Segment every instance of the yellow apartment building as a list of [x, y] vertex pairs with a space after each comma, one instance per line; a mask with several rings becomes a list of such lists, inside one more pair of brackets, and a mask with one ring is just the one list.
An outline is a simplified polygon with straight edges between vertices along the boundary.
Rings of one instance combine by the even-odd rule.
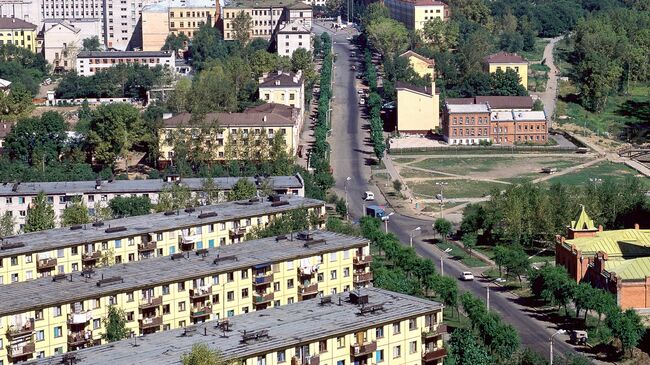
[[304, 79], [300, 70], [296, 73], [278, 71], [274, 73], [264, 74], [259, 80], [259, 98], [267, 103], [274, 103], [297, 108], [300, 116], [304, 113]]
[[109, 267], [6, 285], [0, 293], [0, 340], [8, 346], [0, 348], [0, 358], [6, 365], [35, 357], [46, 357], [104, 343], [101, 336], [105, 331], [103, 320], [107, 317], [110, 306], [116, 306], [125, 312], [127, 330], [139, 336], [172, 329], [183, 328], [210, 320], [226, 321], [233, 316], [302, 301], [318, 296], [329, 295], [365, 287], [371, 283], [369, 243], [366, 239], [322, 231], [309, 231], [274, 237], [252, 241], [248, 244], [198, 250]]
[[435, 62], [433, 59], [427, 58], [413, 51], [409, 50], [399, 56], [407, 59], [414, 70], [419, 76], [424, 78], [428, 74], [432, 81], [435, 80]]
[[0, 45], [8, 44], [12, 44], [19, 47], [28, 49], [33, 52], [36, 52], [36, 30], [37, 26], [21, 19], [10, 17], [0, 17]]
[[[298, 144], [301, 119], [301, 113], [298, 108], [274, 103], [268, 103], [249, 108], [240, 113], [207, 113], [201, 121], [193, 121], [191, 113], [181, 113], [163, 121], [163, 132], [159, 133], [160, 137], [160, 145], [159, 164], [164, 165], [172, 162], [175, 157], [174, 145], [178, 143], [185, 143], [190, 138], [203, 138], [208, 152], [214, 161], [239, 160], [239, 159], [264, 160], [269, 158], [268, 153], [270, 148], [264, 147], [272, 144], [275, 137], [280, 133], [283, 137], [287, 152], [293, 156]], [[257, 149], [250, 146], [258, 146]]]
[[118, 264], [207, 248], [215, 248], [244, 241], [247, 233], [254, 227], [263, 227], [274, 219], [295, 209], [304, 209], [311, 215], [315, 215], [321, 223], [325, 221], [324, 202], [294, 196], [276, 197], [271, 202], [265, 199], [224, 203], [196, 208], [126, 218], [5, 237], [0, 243], [0, 283], [5, 284], [20, 282], [61, 274], [79, 275], [84, 269], [96, 267], [98, 263], [105, 262]]
[[528, 90], [528, 62], [521, 56], [515, 53], [511, 53], [500, 51], [500, 52], [487, 56], [484, 60], [484, 66], [487, 72], [494, 73], [498, 70], [500, 70], [504, 72], [509, 69], [513, 69], [519, 74], [521, 85]]
[[384, 0], [383, 3], [388, 7], [391, 18], [401, 22], [410, 30], [417, 31], [421, 31], [427, 21], [438, 18], [446, 21], [450, 16], [450, 11], [448, 5], [438, 0]]
[[408, 134], [426, 134], [434, 130], [439, 127], [439, 95], [435, 90], [435, 82], [432, 82], [431, 87], [421, 87], [398, 81], [396, 84], [397, 96], [397, 129], [399, 133]]
[[249, 15], [251, 19], [250, 35], [250, 39], [259, 38], [270, 40], [277, 31], [281, 23], [295, 21], [304, 24], [311, 29], [312, 19], [312, 11], [311, 6], [297, 1], [267, 0], [260, 1], [246, 0], [237, 0], [230, 2], [223, 6], [221, 16], [219, 20], [219, 28], [222, 33], [225, 40], [235, 40], [235, 33], [232, 23], [236, 16], [242, 12]]
[[[446, 353], [443, 343], [443, 337], [447, 329], [442, 322], [443, 304], [375, 288], [369, 288], [356, 291], [340, 293], [288, 305], [258, 313], [248, 313], [218, 322], [217, 326], [206, 323], [179, 329], [147, 335], [137, 339], [137, 350], [133, 347], [134, 339], [115, 342], [109, 346], [98, 346], [81, 350], [67, 359], [81, 365], [138, 364], [148, 365], [179, 364], [181, 355], [190, 352], [193, 344], [203, 343], [220, 352], [228, 359], [236, 359], [247, 365], [317, 365], [380, 364], [393, 365], [416, 364], [433, 365], [442, 364]], [[42, 359], [35, 364], [43, 365], [62, 360], [63, 356], [59, 355], [54, 358]]]

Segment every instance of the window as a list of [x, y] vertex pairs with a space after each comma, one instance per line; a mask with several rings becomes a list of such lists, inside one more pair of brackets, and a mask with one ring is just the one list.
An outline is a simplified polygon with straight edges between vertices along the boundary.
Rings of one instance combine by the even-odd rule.
[[258, 356], [257, 359], [257, 365], [266, 365], [266, 357], [264, 356]]
[[185, 301], [180, 301], [182, 302], [178, 302], [178, 311], [181, 312], [185, 311], [186, 307]]
[[115, 240], [115, 248], [117, 249], [121, 248], [121, 240], [117, 239], [119, 240]]
[[337, 260], [337, 253], [335, 252], [331, 253], [330, 254], [330, 259], [329, 257], [330, 262], [336, 262]]
[[44, 314], [42, 309], [40, 310], [36, 310], [35, 313], [35, 320], [40, 320], [44, 319]]
[[249, 295], [248, 288], [243, 288], [241, 292], [242, 298], [248, 298]]
[[44, 332], [43, 330], [40, 330], [36, 332], [36, 341], [44, 341], [45, 337]]
[[227, 273], [227, 282], [229, 283], [234, 281], [234, 272], [231, 272]]
[[60, 326], [56, 326], [58, 327], [54, 327], [54, 337], [57, 338], [62, 336], [62, 327]]
[[101, 319], [94, 319], [93, 322], [93, 329], [99, 329], [101, 326]]
[[134, 296], [133, 292], [129, 292], [128, 294], [127, 292], [127, 302], [133, 302], [134, 300]]
[[18, 264], [18, 257], [16, 256], [10, 258], [11, 266], [17, 266]]
[[218, 304], [219, 302], [219, 294], [216, 294], [212, 296], [212, 303], [214, 304]]
[[385, 337], [384, 336], [384, 330], [383, 326], [381, 327], [377, 327], [375, 331], [376, 333], [376, 337], [377, 339]]
[[53, 317], [57, 317], [61, 316], [61, 306], [57, 306], [52, 308], [52, 313]]
[[288, 279], [287, 282], [287, 289], [292, 289], [294, 286], [294, 280], [292, 279]]
[[320, 353], [325, 352], [327, 352], [327, 340], [322, 340], [320, 341], [319, 342], [319, 351]]
[[286, 263], [287, 271], [289, 271], [293, 270], [293, 261], [287, 261]]
[[417, 329], [417, 323], [416, 319], [409, 319], [409, 330], [412, 331]]
[[376, 363], [380, 363], [384, 361], [384, 351], [382, 348], [381, 350], [377, 350], [375, 353], [375, 359]]
[[162, 288], [162, 294], [165, 295], [171, 294], [170, 293], [170, 286], [168, 285], [163, 285]]
[[332, 270], [330, 273], [330, 276], [331, 280], [336, 280], [337, 278], [337, 272], [336, 270]]
[[417, 352], [417, 341], [411, 341], [409, 345], [409, 353], [412, 354]]
[[273, 287], [274, 292], [276, 292], [280, 291], [280, 282], [274, 282]]
[[337, 348], [340, 349], [344, 347], [345, 347], [345, 337], [343, 336], [339, 337], [338, 336], [336, 340], [337, 342]]
[[248, 270], [242, 270], [241, 273], [241, 278], [243, 279], [247, 279], [248, 277]]
[[168, 304], [164, 304], [163, 307], [163, 312], [162, 310], [163, 315], [171, 314], [170, 313], [170, 305]]
[[277, 362], [280, 363], [285, 362], [286, 360], [286, 355], [285, 350], [281, 351], [278, 351], [277, 354]]
[[397, 358], [401, 357], [401, 346], [398, 345], [393, 347], [393, 358]]
[[233, 301], [234, 299], [234, 291], [229, 291], [227, 294], [227, 301]]
[[219, 275], [213, 275], [212, 277], [212, 281], [213, 285], [218, 285], [219, 283]]
[[392, 328], [393, 326], [393, 334], [395, 335], [400, 334], [401, 330], [400, 328], [400, 324], [398, 321], [397, 323], [393, 323]]
[[317, 281], [319, 282], [323, 282], [324, 280], [324, 274], [322, 273], [318, 273], [317, 276]]
[[185, 282], [180, 282], [176, 285], [178, 286], [177, 290], [180, 292], [185, 291]]

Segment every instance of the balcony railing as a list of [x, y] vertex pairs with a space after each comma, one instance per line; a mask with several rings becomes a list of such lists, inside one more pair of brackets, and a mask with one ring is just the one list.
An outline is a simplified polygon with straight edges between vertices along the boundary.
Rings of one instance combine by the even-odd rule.
[[163, 304], [162, 303], [162, 297], [157, 297], [153, 298], [149, 297], [149, 298], [142, 299], [139, 305], [139, 309], [149, 309], [158, 307]]
[[160, 327], [162, 324], [162, 317], [150, 317], [148, 318], [144, 318], [139, 321], [140, 328], [143, 329], [148, 329]]
[[92, 331], [80, 331], [68, 335], [68, 345], [73, 346], [80, 346], [91, 341], [92, 341]]
[[431, 362], [438, 360], [446, 356], [448, 351], [444, 348], [437, 348], [435, 349], [429, 350], [425, 350], [425, 351], [422, 356], [422, 359], [424, 363]]
[[372, 281], [373, 277], [373, 276], [372, 272], [367, 272], [363, 273], [355, 273], [353, 277], [353, 282], [356, 283], [363, 283]]
[[69, 313], [67, 323], [70, 324], [75, 325], [84, 324], [88, 322], [93, 319], [92, 312], [93, 311], [87, 310], [89, 311], [85, 311], [76, 313]]
[[302, 359], [298, 357], [292, 357], [291, 361], [291, 365], [320, 365], [320, 360], [319, 355], [315, 355], [311, 356], [308, 356]]
[[298, 267], [298, 272], [299, 276], [306, 278], [310, 278], [314, 276], [316, 274], [316, 270], [314, 270], [311, 267], [307, 268], [300, 267], [299, 269]]
[[312, 295], [316, 295], [318, 292], [318, 283], [312, 283], [314, 284], [306, 285], [299, 285], [298, 289], [298, 294], [301, 300], [302, 299]]
[[268, 293], [270, 294], [260, 295], [258, 294], [254, 295], [254, 302], [256, 305], [260, 305], [265, 304], [271, 302], [274, 298], [274, 293]]
[[57, 264], [57, 259], [55, 258], [47, 258], [43, 259], [39, 259], [37, 262], [37, 269], [40, 270], [50, 270], [55, 268]]
[[373, 259], [372, 256], [368, 255], [364, 255], [366, 256], [355, 256], [353, 259], [353, 264], [358, 266], [365, 265], [372, 263]]
[[253, 278], [253, 285], [256, 286], [267, 285], [272, 283], [274, 279], [274, 277], [272, 273], [265, 275], [259, 275]]
[[20, 328], [14, 325], [10, 326], [6, 333], [7, 339], [11, 340], [27, 336], [31, 336], [34, 330], [34, 320], [30, 319], [27, 323], [23, 324]]
[[246, 230], [244, 227], [240, 227], [238, 228], [230, 229], [229, 231], [229, 235], [231, 238], [236, 237], [240, 237], [245, 235], [246, 234]]
[[101, 256], [101, 252], [99, 251], [96, 251], [92, 252], [87, 252], [83, 254], [82, 259], [83, 262], [95, 261], [99, 259]]
[[199, 299], [204, 298], [211, 295], [212, 293], [212, 289], [211, 285], [206, 287], [202, 287], [190, 289], [190, 298], [193, 299]]
[[445, 324], [438, 324], [435, 328], [422, 334], [424, 339], [428, 339], [437, 337], [446, 333], [447, 333], [447, 325]]
[[24, 345], [20, 346], [21, 345], [8, 345], [7, 348], [8, 353], [8, 357], [13, 358], [17, 358], [32, 355], [35, 351], [35, 342], [29, 342]]
[[351, 356], [357, 357], [364, 356], [368, 355], [372, 353], [377, 350], [377, 345], [376, 341], [371, 341], [373, 342], [368, 342], [361, 344], [352, 344], [350, 350]]
[[151, 241], [147, 242], [138, 244], [138, 252], [143, 252], [152, 251], [156, 249], [157, 247], [157, 242], [155, 241]]
[[203, 317], [210, 316], [212, 312], [212, 308], [209, 306], [206, 306], [202, 307], [196, 308], [191, 311], [191, 317], [194, 318], [198, 318]]

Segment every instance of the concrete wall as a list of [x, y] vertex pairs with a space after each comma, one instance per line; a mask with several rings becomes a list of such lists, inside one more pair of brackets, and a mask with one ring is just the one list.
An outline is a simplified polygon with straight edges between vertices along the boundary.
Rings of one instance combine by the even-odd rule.
[[152, 9], [152, 10], [145, 9], [142, 13], [141, 23], [142, 21], [142, 51], [161, 51], [166, 39], [170, 32], [169, 27], [169, 19], [167, 10]]
[[397, 128], [400, 133], [424, 133], [436, 129], [439, 125], [438, 101], [439, 97], [438, 95], [431, 96], [405, 89], [401, 89], [397, 91]]
[[504, 73], [508, 69], [513, 69], [517, 72], [521, 80], [521, 84], [524, 88], [528, 89], [528, 64], [501, 63], [490, 63], [489, 66], [489, 73], [495, 73], [500, 68]]

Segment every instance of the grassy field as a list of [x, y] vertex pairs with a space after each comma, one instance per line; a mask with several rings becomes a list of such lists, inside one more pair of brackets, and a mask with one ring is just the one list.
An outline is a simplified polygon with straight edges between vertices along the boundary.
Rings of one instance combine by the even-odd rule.
[[486, 263], [470, 255], [458, 246], [454, 244], [446, 242], [442, 242], [438, 241], [435, 245], [441, 250], [445, 250], [450, 249], [451, 251], [447, 254], [452, 258], [450, 259], [460, 261], [465, 265], [469, 267], [484, 267], [488, 265]]
[[[637, 176], [638, 172], [634, 169], [630, 168], [623, 164], [619, 164], [605, 161], [568, 174], [554, 177], [546, 181], [549, 184], [556, 183], [560, 183], [568, 185], [582, 185], [590, 183], [589, 179], [615, 180], [615, 181], [624, 179], [629, 176]], [[640, 179], [647, 188], [650, 188], [650, 179], [642, 177]]]
[[392, 159], [394, 163], [405, 164], [410, 163], [416, 160], [414, 159], [416, 158], [394, 158]]
[[[483, 197], [490, 194], [495, 188], [501, 189], [505, 189], [508, 185], [499, 183], [462, 179], [455, 180], [444, 180], [449, 184], [444, 187], [444, 196], [446, 199], [457, 198], [476, 198]], [[415, 194], [427, 198], [435, 198], [436, 194], [440, 194], [440, 187], [435, 185], [435, 181], [423, 181], [425, 182], [411, 183], [411, 188]]]
[[404, 178], [431, 178], [445, 176], [445, 175], [434, 172], [428, 172], [419, 170], [411, 169], [407, 167], [401, 168], [400, 175]]
[[[525, 159], [513, 157], [495, 158], [477, 157], [479, 158], [440, 158], [426, 159], [412, 164], [412, 166], [453, 174], [465, 176], [480, 173], [495, 172], [496, 176], [499, 170], [503, 171], [511, 168], [515, 164], [529, 167], [537, 165], [541, 168], [536, 171], [525, 171], [510, 178], [515, 178], [520, 175], [533, 178], [543, 176], [538, 174], [542, 167], [554, 167], [559, 169], [563, 169], [577, 165], [584, 162], [584, 160], [552, 157], [538, 157], [529, 159]], [[508, 181], [507, 177], [494, 177], [500, 180]]]
[[537, 38], [535, 42], [535, 46], [533, 51], [522, 51], [518, 53], [529, 61], [541, 61], [543, 56], [543, 52], [545, 47], [548, 42], [547, 40], [541, 38]]

